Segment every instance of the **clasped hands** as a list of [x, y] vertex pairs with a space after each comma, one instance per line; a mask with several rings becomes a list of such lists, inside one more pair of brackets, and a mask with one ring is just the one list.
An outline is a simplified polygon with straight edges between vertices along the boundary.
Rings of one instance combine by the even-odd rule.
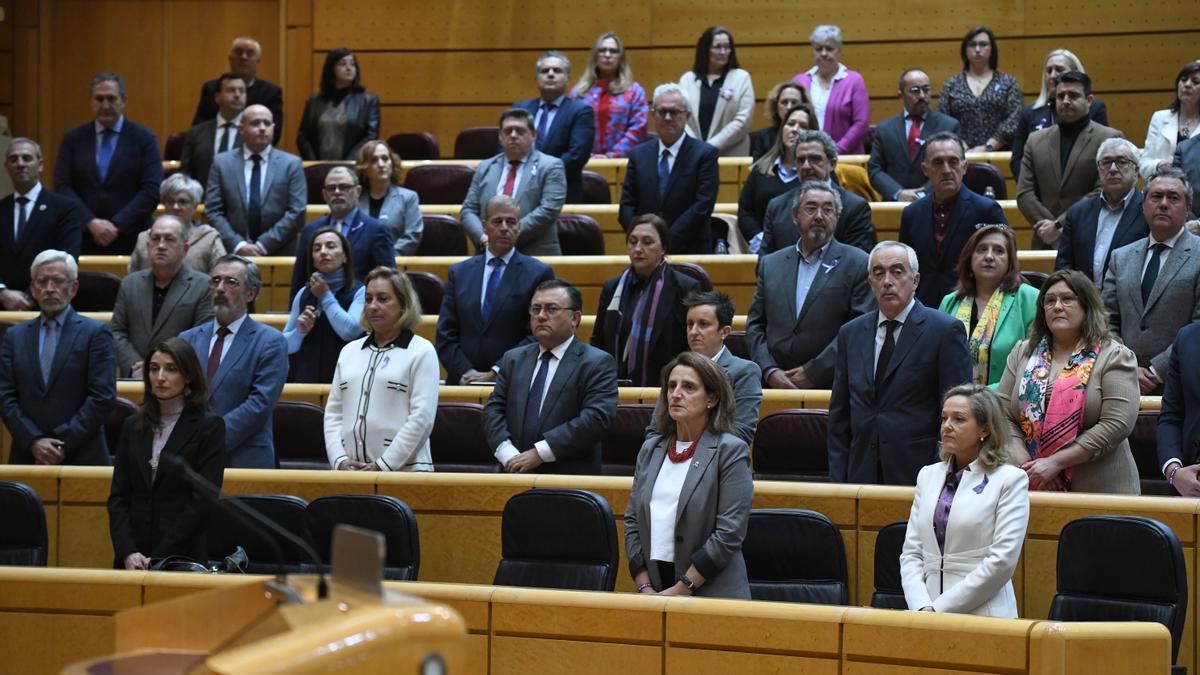
[[534, 447], [518, 454], [507, 461], [504, 465], [504, 470], [509, 473], [528, 473], [534, 471], [544, 462]]

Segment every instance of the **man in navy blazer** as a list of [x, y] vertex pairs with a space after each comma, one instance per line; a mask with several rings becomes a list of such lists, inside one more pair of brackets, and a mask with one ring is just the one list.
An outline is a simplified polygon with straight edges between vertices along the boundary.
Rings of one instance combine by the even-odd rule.
[[879, 309], [855, 318], [842, 327], [837, 337], [836, 358], [829, 410], [828, 453], [831, 482], [914, 486], [920, 469], [936, 460], [943, 393], [953, 386], [971, 381], [972, 366], [962, 323], [951, 316], [923, 305], [913, 294], [920, 281], [917, 257], [913, 249], [897, 241], [879, 242], [869, 257], [868, 275]]
[[84, 254], [127, 255], [132, 252], [138, 233], [149, 226], [151, 216], [158, 203], [160, 184], [163, 178], [162, 161], [156, 136], [149, 129], [125, 118], [126, 84], [118, 73], [104, 72], [92, 77], [90, 82], [91, 104], [94, 114], [93, 121], [67, 131], [61, 142], [54, 170], [54, 191], [73, 197], [80, 203], [86, 231], [82, 247]]
[[595, 135], [594, 111], [588, 104], [565, 97], [571, 73], [570, 63], [566, 56], [557, 50], [549, 50], [540, 55], [535, 65], [536, 82], [541, 96], [516, 102], [513, 107], [526, 110], [533, 119], [537, 136], [536, 149], [561, 160], [565, 168], [567, 185], [567, 200], [570, 204], [583, 202], [581, 173], [590, 157]]
[[1157, 454], [1163, 474], [1180, 495], [1192, 497], [1200, 497], [1200, 370], [1183, 365], [1197, 363], [1200, 358], [1200, 322], [1194, 322], [1179, 330], [1170, 350], [1169, 364], [1165, 377], [1161, 406], [1157, 424]]
[[1136, 189], [1139, 152], [1137, 146], [1123, 138], [1112, 138], [1104, 141], [1099, 148], [1097, 160], [1102, 190], [1099, 195], [1083, 199], [1070, 207], [1064, 220], [1054, 267], [1056, 271], [1062, 269], [1074, 269], [1089, 275], [1098, 288], [1102, 287], [1111, 252], [1148, 236], [1148, 225], [1142, 209], [1143, 194]]
[[[33, 310], [35, 306], [30, 293], [30, 267], [37, 253], [49, 249], [63, 250], [76, 258], [80, 254], [82, 232], [80, 209], [74, 200], [49, 192], [40, 182], [43, 160], [41, 148], [34, 140], [18, 136], [10, 144], [5, 156], [5, 168], [16, 192], [0, 200], [0, 250], [6, 253], [0, 257], [0, 307], [9, 311]], [[22, 213], [16, 210], [19, 203]]]
[[357, 178], [348, 166], [336, 166], [326, 174], [323, 192], [330, 214], [308, 224], [302, 231], [294, 265], [289, 297], [293, 297], [309, 281], [306, 273], [310, 268], [312, 238], [317, 229], [331, 226], [339, 230], [347, 239], [351, 248], [350, 254], [356, 276], [361, 280], [375, 267], [382, 266], [396, 269], [394, 243], [391, 230], [385, 225], [362, 212], [358, 207], [361, 189]]
[[905, 207], [902, 213], [898, 240], [914, 249], [924, 275], [916, 293], [917, 299], [928, 308], [937, 308], [946, 294], [955, 289], [958, 283], [957, 266], [962, 249], [979, 224], [1007, 224], [1003, 211], [996, 201], [977, 194], [962, 184], [966, 169], [964, 145], [955, 133], [944, 132], [931, 136], [926, 144], [923, 168], [932, 185], [930, 193]]
[[635, 216], [651, 213], [658, 214], [668, 223], [670, 236], [667, 247], [670, 252], [680, 254], [713, 254], [710, 220], [719, 188], [718, 151], [715, 147], [686, 135], [684, 131], [691, 112], [687, 97], [677, 84], [669, 83], [656, 87], [652, 103], [658, 139], [641, 143], [630, 153], [620, 199], [619, 222], [626, 229]]
[[39, 253], [32, 265], [33, 293], [41, 310], [40, 316], [7, 329], [0, 352], [0, 413], [12, 439], [9, 460], [10, 464], [73, 465], [111, 465], [102, 425], [115, 401], [116, 361], [112, 335], [107, 325], [75, 313], [69, 304], [78, 290], [78, 269], [74, 258], [65, 252], [51, 249]]
[[273, 410], [282, 392], [288, 371], [286, 339], [274, 328], [255, 322], [247, 313], [248, 303], [253, 301], [261, 288], [261, 277], [256, 265], [247, 258], [232, 254], [221, 257], [211, 270], [210, 285], [215, 320], [185, 331], [179, 336], [192, 345], [206, 370], [209, 386], [209, 404], [214, 413], [224, 418], [226, 426], [225, 466], [229, 468], [276, 468], [272, 426]]
[[447, 286], [437, 323], [436, 346], [440, 360], [446, 371], [446, 384], [457, 385], [495, 381], [500, 357], [514, 347], [532, 342], [528, 310], [534, 291], [541, 282], [555, 278], [551, 267], [516, 250], [515, 246], [519, 230], [520, 212], [518, 204], [510, 197], [499, 195], [489, 200], [486, 206], [484, 228], [487, 238], [486, 252], [449, 267]]
[[[867, 168], [872, 186], [888, 201], [913, 202], [930, 189], [930, 185], [922, 169], [924, 162], [924, 149], [928, 138], [941, 131], [958, 132], [959, 124], [955, 118], [930, 109], [932, 90], [930, 78], [921, 69], [909, 69], [900, 76], [898, 95], [903, 105], [903, 112], [876, 125]], [[913, 125], [917, 127], [911, 150], [909, 141]]]

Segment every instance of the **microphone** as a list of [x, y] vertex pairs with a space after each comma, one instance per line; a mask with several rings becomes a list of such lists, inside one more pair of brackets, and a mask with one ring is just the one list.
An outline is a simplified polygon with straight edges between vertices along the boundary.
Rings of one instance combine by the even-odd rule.
[[287, 584], [284, 566], [284, 557], [276, 537], [281, 537], [300, 550], [311, 560], [317, 570], [318, 584], [317, 591], [318, 599], [325, 599], [328, 594], [326, 575], [320, 571], [321, 567], [320, 557], [308, 543], [269, 518], [235, 499], [223, 501], [219, 499], [220, 489], [201, 475], [178, 454], [168, 454], [160, 458], [165, 464], [179, 471], [188, 483], [206, 498], [231, 515], [240, 523], [246, 526], [271, 546], [277, 567], [276, 580], [279, 585], [289, 590], [293, 600], [300, 602], [299, 595]]

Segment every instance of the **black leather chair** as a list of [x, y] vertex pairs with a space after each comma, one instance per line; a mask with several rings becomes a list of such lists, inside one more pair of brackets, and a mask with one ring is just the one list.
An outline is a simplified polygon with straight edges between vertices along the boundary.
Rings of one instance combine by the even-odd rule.
[[78, 274], [79, 290], [72, 302], [73, 309], [80, 312], [112, 312], [118, 295], [121, 278], [109, 272], [80, 270]]
[[255, 522], [253, 527], [246, 524], [246, 518], [224, 502], [237, 501], [256, 511], [312, 546], [312, 540], [308, 523], [307, 502], [297, 496], [274, 494], [248, 494], [221, 498], [222, 506], [214, 509], [206, 533], [206, 543], [210, 564], [218, 565], [240, 545], [245, 551], [249, 559], [244, 572], [258, 574], [274, 574], [280, 569], [272, 542], [276, 542], [281, 553], [284, 573], [310, 573], [315, 571], [315, 564], [303, 550]]
[[1057, 592], [1051, 604], [1048, 619], [1063, 621], [1138, 621], [1157, 622], [1167, 627], [1172, 637], [1172, 664], [1177, 660], [1187, 611], [1188, 595], [1185, 562], [1181, 545], [1174, 532], [1158, 520], [1136, 516], [1098, 515], [1073, 520], [1065, 525], [1060, 533], [1056, 568]]
[[321, 205], [325, 204], [323, 189], [326, 176], [331, 169], [338, 166], [348, 167], [354, 172], [355, 162], [347, 161], [323, 161], [307, 165], [303, 167], [307, 188], [307, 205]]
[[1173, 496], [1178, 494], [1167, 482], [1163, 476], [1157, 454], [1157, 423], [1159, 414], [1159, 410], [1140, 410], [1134, 428], [1128, 439], [1133, 457], [1138, 470], [1143, 495], [1158, 495]]
[[767, 416], [759, 421], [754, 440], [752, 465], [756, 479], [827, 482], [829, 473], [827, 449], [828, 410], [811, 408], [783, 410]]
[[695, 263], [672, 261], [668, 264], [676, 271], [691, 277], [699, 282], [702, 291], [713, 291], [713, 286], [711, 280], [706, 271], [703, 267]]
[[451, 216], [443, 214], [423, 214], [422, 218], [424, 230], [417, 251], [417, 256], [468, 256], [468, 249], [465, 231], [460, 223]]
[[484, 159], [492, 157], [500, 152], [499, 135], [499, 126], [484, 126], [464, 129], [457, 136], [455, 142], [455, 151], [454, 158], [459, 159]]
[[435, 160], [440, 159], [440, 151], [438, 141], [435, 135], [429, 132], [406, 132], [394, 134], [387, 139], [387, 144], [391, 150], [400, 156], [402, 160]]
[[1021, 274], [1023, 281], [1037, 289], [1040, 290], [1047, 279], [1049, 275], [1043, 272], [1035, 271], [1022, 271]]
[[187, 132], [177, 132], [169, 135], [163, 147], [163, 161], [180, 161], [186, 140]]
[[984, 162], [968, 162], [963, 182], [971, 191], [984, 196], [987, 188], [991, 187], [994, 192], [994, 199], [999, 200], [1007, 199], [1007, 190], [1004, 176], [994, 165]]
[[469, 473], [498, 473], [500, 468], [487, 443], [483, 429], [482, 404], [441, 402], [437, 408], [433, 430], [430, 437], [430, 446], [436, 472]]
[[556, 224], [557, 232], [562, 255], [604, 255], [605, 251], [604, 235], [597, 221], [590, 216], [583, 214], [561, 214], [557, 217]]
[[725, 341], [725, 345], [732, 355], [745, 359], [751, 360], [749, 344], [746, 335], [746, 331], [732, 331]]
[[645, 429], [651, 422], [655, 406], [651, 404], [619, 404], [615, 416], [611, 421], [602, 442], [602, 475], [621, 476], [634, 476], [638, 453], [645, 439]]
[[43, 505], [37, 493], [27, 485], [18, 482], [0, 481], [0, 535], [0, 565], [23, 566], [46, 566], [48, 558], [48, 542], [47, 527]]
[[420, 303], [423, 314], [432, 315], [439, 314], [445, 292], [445, 284], [441, 279], [432, 273], [423, 271], [410, 271], [404, 272], [412, 285]]
[[279, 468], [292, 469], [329, 470], [330, 466], [325, 446], [323, 421], [325, 412], [321, 407], [313, 403], [298, 401], [279, 400], [273, 411], [273, 436]]
[[416, 192], [422, 205], [461, 205], [468, 193], [474, 173], [473, 167], [454, 164], [433, 164], [429, 165], [419, 165], [407, 171], [404, 181], [405, 187]]
[[327, 572], [332, 562], [331, 554], [334, 529], [340, 523], [382, 533], [385, 539], [384, 579], [399, 581], [412, 581], [418, 578], [420, 553], [417, 521], [410, 507], [401, 500], [389, 496], [369, 494], [341, 494], [318, 498], [308, 505], [309, 524], [317, 552], [321, 559], [321, 572]]
[[581, 175], [582, 185], [583, 199], [581, 203], [588, 204], [612, 204], [611, 189], [606, 179], [596, 172], [584, 170]]
[[138, 412], [139, 407], [131, 401], [122, 397], [116, 397], [114, 405], [104, 421], [105, 440], [110, 454], [115, 456], [124, 422], [131, 415]]
[[505, 505], [502, 523], [502, 558], [493, 581], [493, 585], [601, 591], [614, 591], [618, 565], [618, 548], [614, 517], [608, 501], [593, 492], [574, 489], [534, 489], [512, 496]]
[[749, 580], [752, 599], [835, 605], [846, 605], [850, 602], [846, 559], [842, 537], [838, 528], [824, 514], [804, 509], [764, 509], [751, 511], [747, 533], [742, 548]]
[[902, 550], [907, 528], [907, 521], [900, 521], [886, 526], [879, 531], [874, 550], [874, 583], [875, 589], [871, 601], [871, 606], [876, 608], [905, 610], [907, 606], [903, 590], [899, 559]]

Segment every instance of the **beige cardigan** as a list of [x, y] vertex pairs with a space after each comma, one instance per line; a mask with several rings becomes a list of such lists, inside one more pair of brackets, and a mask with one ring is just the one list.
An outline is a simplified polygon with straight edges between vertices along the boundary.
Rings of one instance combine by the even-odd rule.
[[699, 116], [700, 95], [701, 83], [692, 71], [688, 71], [681, 76], [679, 84], [689, 98], [690, 113], [686, 129], [688, 135], [704, 141], [718, 148], [720, 156], [750, 156], [750, 140], [749, 135], [755, 104], [755, 97], [750, 73], [742, 69], [731, 69], [727, 73], [723, 89], [731, 91], [730, 97], [719, 96], [714, 110], [708, 138], [701, 138]]

